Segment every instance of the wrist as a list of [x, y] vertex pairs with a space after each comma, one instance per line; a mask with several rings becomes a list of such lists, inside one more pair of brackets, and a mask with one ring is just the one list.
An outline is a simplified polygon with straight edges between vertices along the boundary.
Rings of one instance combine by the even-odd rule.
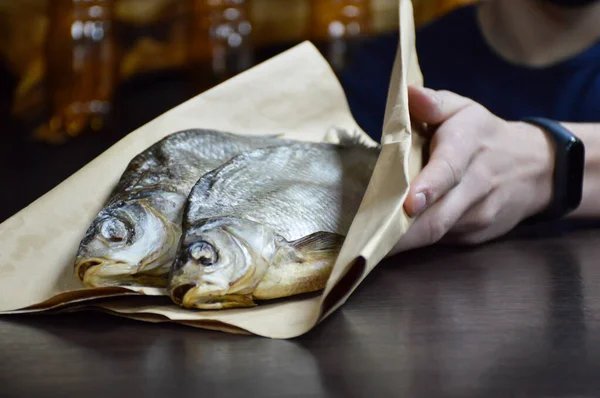
[[542, 128], [529, 123], [517, 121], [518, 122], [509, 122], [518, 135], [527, 139], [521, 141], [528, 145], [530, 175], [531, 193], [528, 198], [528, 205], [525, 210], [524, 219], [543, 212], [552, 203], [553, 189], [553, 178], [555, 169], [556, 149], [554, 142]]

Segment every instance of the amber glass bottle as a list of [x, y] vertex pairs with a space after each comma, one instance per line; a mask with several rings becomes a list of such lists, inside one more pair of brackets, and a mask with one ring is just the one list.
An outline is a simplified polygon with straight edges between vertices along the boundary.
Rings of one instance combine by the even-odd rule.
[[193, 12], [193, 21], [189, 39], [189, 56], [190, 62], [195, 68], [199, 65], [207, 65], [217, 82], [224, 80], [252, 66], [252, 50], [250, 42], [252, 27], [249, 17], [249, 2], [245, 0], [192, 0]]
[[116, 0], [115, 18], [118, 22], [116, 32], [118, 47], [121, 55], [120, 64], [120, 78], [126, 80], [147, 72], [181, 69], [185, 67], [187, 60], [188, 31], [191, 19], [190, 12], [190, 0]]
[[352, 45], [360, 39], [371, 32], [370, 0], [311, 0], [310, 16], [309, 20], [310, 24], [309, 30], [312, 38], [319, 42], [323, 52], [334, 69], [339, 71], [344, 67], [351, 52]]
[[45, 52], [48, 101], [52, 114], [47, 128], [38, 132], [38, 138], [46, 141], [61, 142], [70, 137], [77, 136], [87, 129], [97, 131], [101, 130], [111, 108], [111, 98], [117, 79], [117, 54], [115, 43], [113, 24], [114, 0], [51, 0], [48, 5], [48, 31]]

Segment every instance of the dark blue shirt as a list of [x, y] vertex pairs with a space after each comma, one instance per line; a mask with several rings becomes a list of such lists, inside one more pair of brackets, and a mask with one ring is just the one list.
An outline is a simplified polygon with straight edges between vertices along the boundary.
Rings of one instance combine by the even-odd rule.
[[[495, 53], [486, 42], [481, 33], [476, 16], [476, 5], [460, 8], [417, 30], [416, 46], [425, 86], [435, 89], [446, 89], [470, 98], [482, 104], [495, 114], [507, 120], [515, 120], [529, 116], [542, 116], [562, 121], [585, 122], [600, 122], [600, 41], [571, 59], [543, 68], [534, 68], [519, 66], [506, 61]], [[398, 41], [397, 33], [369, 39], [356, 50], [353, 63], [344, 71], [340, 77], [355, 119], [374, 139], [380, 139], [390, 77]]]

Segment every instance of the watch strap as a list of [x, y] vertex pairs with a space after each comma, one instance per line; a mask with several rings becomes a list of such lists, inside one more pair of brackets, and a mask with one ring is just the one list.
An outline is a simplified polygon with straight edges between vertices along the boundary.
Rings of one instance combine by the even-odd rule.
[[583, 143], [573, 133], [556, 121], [540, 117], [530, 117], [521, 120], [539, 127], [553, 140], [555, 157], [552, 190], [552, 196], [550, 204], [544, 211], [531, 217], [530, 221], [542, 221], [560, 218], [575, 210], [581, 203], [583, 191], [583, 178], [585, 162], [585, 151]]

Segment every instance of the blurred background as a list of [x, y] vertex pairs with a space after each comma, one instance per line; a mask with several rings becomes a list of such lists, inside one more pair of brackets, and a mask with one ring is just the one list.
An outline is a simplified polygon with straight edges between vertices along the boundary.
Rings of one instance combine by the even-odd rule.
[[[311, 40], [339, 74], [351, 60], [354, 48], [365, 38], [398, 30], [397, 0], [0, 0], [0, 121], [2, 125], [2, 139], [0, 143], [0, 182], [3, 194], [0, 200], [0, 222], [7, 218], [49, 190], [90, 161], [125, 135], [182, 102], [259, 63], [305, 40]], [[451, 10], [475, 0], [413, 0], [416, 25], [421, 25]]]

